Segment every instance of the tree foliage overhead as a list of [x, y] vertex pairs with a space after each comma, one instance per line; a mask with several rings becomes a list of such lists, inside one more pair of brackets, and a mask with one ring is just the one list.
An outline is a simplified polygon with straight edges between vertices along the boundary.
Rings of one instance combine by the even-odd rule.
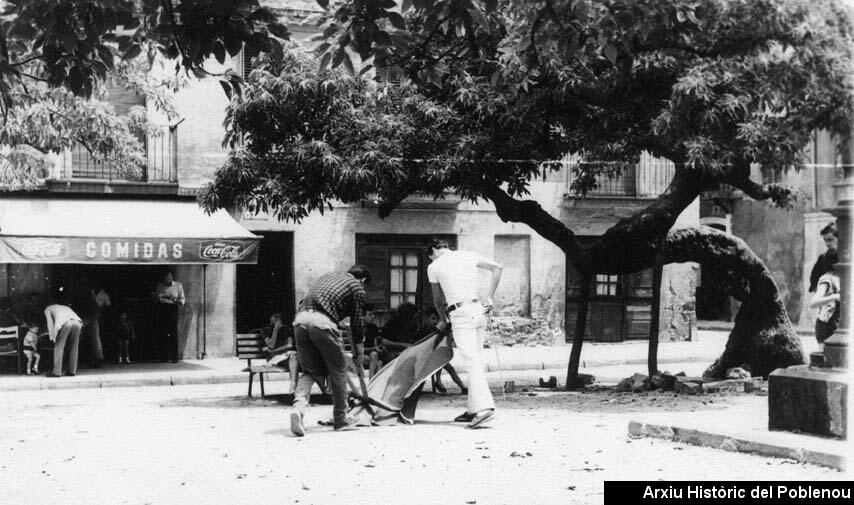
[[[679, 169], [694, 172], [698, 190], [725, 181], [758, 198], [787, 199], [786, 191], [750, 182], [750, 164], [772, 167], [801, 165], [801, 152], [814, 128], [825, 128], [842, 138], [849, 138], [852, 101], [850, 73], [852, 28], [845, 9], [831, 1], [814, 4], [797, 0], [567, 1], [558, 0], [485, 2], [446, 0], [404, 2], [402, 17], [393, 1], [343, 1], [318, 20], [325, 39], [315, 49], [320, 64], [293, 54], [280, 73], [254, 72], [246, 95], [230, 104], [227, 117], [230, 139], [245, 138], [203, 198], [208, 207], [237, 203], [274, 212], [282, 219], [299, 219], [334, 200], [352, 201], [377, 195], [386, 214], [403, 198], [415, 192], [439, 197], [448, 188], [469, 199], [523, 198], [532, 179], [556, 165], [542, 163], [572, 151], [596, 162], [577, 167], [580, 192], [590, 188], [598, 174], [618, 172], [645, 151], [674, 161]], [[379, 84], [355, 69], [347, 51], [369, 58], [380, 74], [403, 79]], [[571, 236], [558, 232], [548, 237], [566, 249]]]
[[[730, 363], [747, 363], [760, 373], [803, 362], [802, 349], [769, 272], [743, 242], [705, 230], [671, 231], [678, 215], [703, 192], [728, 183], [754, 198], [788, 204], [790, 191], [750, 180], [751, 166], [778, 168], [802, 165], [801, 154], [815, 128], [827, 129], [840, 139], [850, 139], [852, 111], [852, 28], [849, 13], [834, 1], [811, 3], [801, 0], [489, 0], [406, 0], [399, 6], [392, 0], [349, 0], [333, 4], [319, 0], [327, 12], [315, 21], [323, 32], [313, 60], [291, 53], [294, 65], [253, 71], [246, 94], [233, 100], [227, 111], [228, 142], [243, 141], [199, 198], [207, 210], [235, 205], [296, 221], [337, 201], [378, 200], [380, 216], [387, 216], [407, 195], [420, 194], [440, 197], [449, 190], [469, 200], [490, 200], [501, 220], [524, 223], [561, 248], [581, 275], [630, 273], [672, 262], [694, 261], [728, 279], [743, 303], [723, 356], [708, 372], [719, 377]], [[645, 208], [618, 222], [592, 243], [582, 244], [567, 225], [526, 197], [530, 183], [568, 152], [588, 161], [573, 167], [576, 192], [594, 187], [599, 175], [615, 175], [645, 152], [674, 161], [674, 176], [667, 189]], [[575, 384], [584, 329], [579, 315], [566, 384]], [[366, 77], [369, 64], [381, 82]]]
[[[181, 79], [156, 80], [148, 73], [153, 66], [167, 61], [184, 74], [205, 77], [204, 62], [213, 56], [221, 63], [245, 47], [253, 53], [265, 52], [272, 61], [282, 58], [281, 42], [290, 35], [270, 11], [254, 0], [0, 0], [0, 185], [5, 189], [27, 188], [44, 175], [46, 153], [59, 151], [78, 143], [128, 173], [134, 173], [141, 168], [145, 158], [140, 140], [151, 129], [141, 108], [122, 118], [106, 102], [104, 83], [110, 82], [136, 92], [170, 117], [175, 114], [168, 94], [179, 86]], [[231, 72], [218, 76], [229, 93], [239, 85], [241, 77]]]

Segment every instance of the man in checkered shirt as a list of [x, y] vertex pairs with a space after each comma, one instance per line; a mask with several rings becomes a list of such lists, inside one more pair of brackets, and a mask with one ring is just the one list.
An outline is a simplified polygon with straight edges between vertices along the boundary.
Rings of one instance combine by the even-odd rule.
[[362, 363], [361, 349], [364, 338], [363, 307], [366, 297], [364, 286], [371, 278], [369, 270], [361, 265], [353, 265], [346, 274], [336, 273], [325, 274], [314, 283], [301, 303], [293, 324], [299, 362], [302, 369], [295, 392], [291, 417], [291, 431], [297, 436], [304, 436], [305, 430], [303, 419], [308, 403], [311, 389], [314, 383], [328, 376], [333, 398], [333, 424], [335, 431], [353, 427], [358, 420], [347, 416], [347, 385], [342, 336], [338, 323], [348, 317], [355, 345], [355, 363]]

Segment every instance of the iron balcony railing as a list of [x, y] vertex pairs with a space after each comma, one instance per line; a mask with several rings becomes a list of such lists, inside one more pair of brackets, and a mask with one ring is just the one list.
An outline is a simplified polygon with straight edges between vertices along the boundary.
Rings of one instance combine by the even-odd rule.
[[[670, 160], [654, 157], [644, 151], [638, 163], [624, 168], [619, 175], [598, 175], [595, 179], [595, 186], [587, 191], [586, 196], [591, 197], [619, 197], [652, 198], [662, 193], [670, 183], [675, 173], [675, 165]], [[562, 161], [566, 169], [567, 177], [567, 194], [572, 197], [578, 196], [572, 186], [575, 181], [577, 165], [584, 162], [578, 155], [571, 154], [564, 157]]]
[[76, 144], [63, 155], [62, 162], [62, 178], [119, 181], [177, 183], [177, 126], [165, 126], [156, 134], [148, 134], [144, 140], [144, 150], [146, 161], [140, 173], [134, 173], [105, 160], [96, 154], [92, 153], [82, 144]]

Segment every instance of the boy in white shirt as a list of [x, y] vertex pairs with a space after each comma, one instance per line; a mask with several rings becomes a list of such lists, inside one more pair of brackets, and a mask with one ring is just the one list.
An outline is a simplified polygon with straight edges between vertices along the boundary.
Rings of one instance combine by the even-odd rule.
[[[493, 302], [492, 298], [500, 280], [503, 268], [500, 264], [468, 251], [451, 251], [446, 240], [436, 239], [429, 244], [428, 253], [432, 261], [427, 270], [428, 277], [432, 290], [434, 302], [440, 319], [435, 327], [441, 331], [451, 322], [456, 350], [464, 360], [469, 382], [466, 412], [454, 419], [458, 422], [467, 422], [469, 427], [473, 428], [492, 418], [495, 406], [486, 378], [482, 355], [486, 324], [486, 313], [492, 310]], [[492, 273], [485, 307], [478, 300], [478, 269], [485, 269]]]

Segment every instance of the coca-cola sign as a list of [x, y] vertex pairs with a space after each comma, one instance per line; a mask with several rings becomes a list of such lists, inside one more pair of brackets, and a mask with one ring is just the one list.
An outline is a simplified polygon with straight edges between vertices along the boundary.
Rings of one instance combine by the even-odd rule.
[[67, 257], [68, 253], [68, 244], [67, 240], [59, 239], [31, 238], [33, 239], [22, 239], [18, 241], [18, 248], [20, 255], [26, 258], [50, 260], [51, 259], [58, 259]]
[[218, 240], [218, 241], [202, 241], [199, 248], [199, 256], [203, 259], [215, 261], [235, 261], [240, 260], [243, 252], [243, 243], [235, 241]]

